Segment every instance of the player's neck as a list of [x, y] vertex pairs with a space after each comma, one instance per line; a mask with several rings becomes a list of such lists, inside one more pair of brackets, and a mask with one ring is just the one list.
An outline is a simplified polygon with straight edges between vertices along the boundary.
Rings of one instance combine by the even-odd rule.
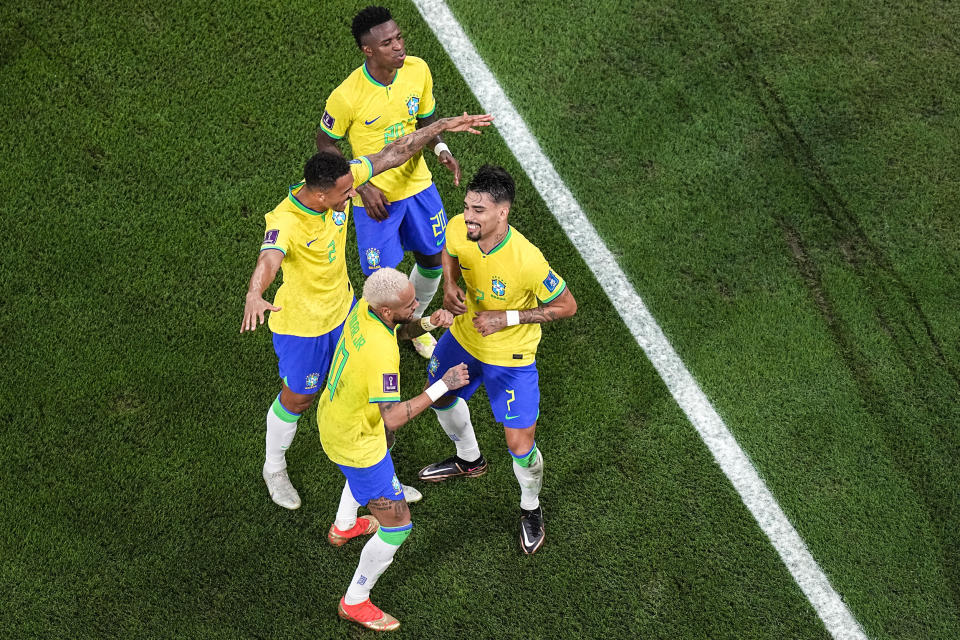
[[397, 323], [392, 320], [388, 320], [379, 310], [372, 307], [369, 307], [370, 312], [374, 314], [381, 322], [391, 330], [395, 329]]
[[487, 237], [478, 239], [478, 246], [483, 253], [489, 253], [499, 245], [505, 239], [509, 229], [509, 224], [504, 223], [503, 227], [498, 229]]
[[397, 73], [397, 69], [390, 67], [381, 67], [372, 62], [369, 58], [365, 63], [366, 68], [371, 77], [379, 83], [386, 86], [391, 85]]

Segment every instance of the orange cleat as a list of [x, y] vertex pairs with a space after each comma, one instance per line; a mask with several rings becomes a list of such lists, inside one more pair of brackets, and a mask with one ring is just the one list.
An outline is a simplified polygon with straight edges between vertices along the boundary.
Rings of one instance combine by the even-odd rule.
[[394, 617], [375, 606], [369, 598], [360, 604], [354, 605], [347, 605], [342, 597], [338, 606], [338, 615], [345, 620], [353, 622], [372, 630], [379, 631], [392, 631], [399, 628], [400, 622]]
[[379, 527], [379, 523], [375, 517], [367, 515], [358, 517], [354, 526], [350, 529], [346, 531], [339, 530], [335, 525], [331, 525], [327, 536], [328, 542], [332, 545], [337, 547], [341, 546], [351, 539], [363, 535], [368, 535], [377, 531]]

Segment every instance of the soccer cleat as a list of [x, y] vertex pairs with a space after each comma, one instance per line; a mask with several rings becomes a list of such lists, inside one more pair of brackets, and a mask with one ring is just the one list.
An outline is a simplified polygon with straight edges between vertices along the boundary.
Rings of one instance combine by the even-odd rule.
[[423, 497], [422, 493], [417, 489], [411, 486], [407, 485], [402, 485], [404, 495], [405, 499], [408, 504], [413, 503], [420, 501]]
[[488, 466], [487, 462], [482, 455], [476, 461], [470, 462], [465, 461], [455, 455], [440, 462], [432, 464], [420, 470], [418, 476], [422, 481], [437, 482], [456, 477], [477, 477], [486, 473]]
[[338, 606], [338, 614], [342, 619], [357, 623], [369, 629], [377, 631], [393, 631], [400, 627], [400, 622], [394, 617], [375, 606], [369, 598], [360, 604], [354, 605], [347, 605], [342, 597]]
[[375, 517], [368, 515], [358, 517], [354, 526], [350, 530], [342, 531], [332, 524], [328, 532], [327, 538], [329, 543], [333, 546], [339, 547], [345, 544], [349, 540], [362, 535], [368, 535], [376, 532], [379, 527], [379, 522]]
[[416, 352], [422, 357], [429, 360], [433, 354], [434, 349], [438, 341], [428, 332], [423, 334], [424, 335], [412, 339], [413, 346]]
[[278, 505], [288, 509], [294, 510], [301, 506], [301, 501], [297, 491], [293, 486], [289, 479], [286, 469], [271, 473], [267, 472], [265, 468], [262, 474], [272, 500]]
[[520, 542], [522, 550], [526, 554], [534, 554], [542, 545], [545, 538], [542, 509], [538, 506], [535, 510], [527, 510], [521, 509], [521, 523]]

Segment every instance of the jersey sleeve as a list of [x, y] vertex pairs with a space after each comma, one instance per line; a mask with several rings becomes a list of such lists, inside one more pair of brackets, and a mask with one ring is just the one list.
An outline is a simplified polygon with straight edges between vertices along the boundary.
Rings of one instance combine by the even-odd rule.
[[424, 62], [424, 80], [423, 91], [420, 104], [420, 110], [417, 115], [418, 120], [434, 115], [436, 108], [436, 104], [433, 92], [433, 86], [432, 75], [428, 67]]
[[353, 187], [356, 188], [368, 182], [374, 176], [372, 163], [367, 156], [362, 156], [349, 162], [350, 168], [353, 178]]
[[539, 301], [543, 303], [548, 303], [560, 295], [566, 287], [566, 283], [551, 267], [537, 248], [526, 259], [525, 279], [527, 285], [534, 293]]
[[369, 403], [400, 402], [399, 350], [393, 349], [396, 354], [394, 358], [384, 354], [379, 354], [375, 361], [367, 361], [368, 376], [367, 381]]
[[265, 235], [260, 250], [261, 252], [268, 249], [274, 249], [279, 250], [286, 255], [291, 240], [292, 230], [291, 221], [285, 216], [279, 215], [274, 212], [270, 212], [265, 216], [266, 228]]
[[320, 127], [326, 134], [335, 139], [342, 139], [346, 134], [353, 120], [353, 111], [345, 96], [345, 92], [339, 87], [331, 93], [328, 98], [323, 115], [321, 119]]

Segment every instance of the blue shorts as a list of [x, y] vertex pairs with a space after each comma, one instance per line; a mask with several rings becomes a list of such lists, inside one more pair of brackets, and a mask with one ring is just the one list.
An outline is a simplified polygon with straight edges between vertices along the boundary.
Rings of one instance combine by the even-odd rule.
[[385, 221], [376, 221], [368, 216], [364, 207], [354, 207], [353, 214], [361, 267], [366, 277], [375, 270], [381, 267], [395, 267], [402, 261], [405, 251], [412, 251], [425, 255], [437, 255], [444, 247], [447, 218], [437, 187], [432, 183], [429, 187], [410, 197], [390, 203], [387, 207], [388, 217]]
[[345, 476], [349, 484], [354, 499], [362, 505], [366, 505], [372, 500], [383, 497], [397, 501], [405, 498], [401, 484], [397, 478], [393, 462], [389, 450], [384, 458], [379, 462], [369, 467], [352, 467], [344, 465], [337, 465]]
[[[309, 395], [315, 394], [325, 382], [332, 357], [342, 332], [342, 322], [338, 327], [324, 335], [313, 337], [303, 337], [277, 333], [273, 333], [273, 342], [278, 361], [279, 374], [289, 389], [295, 393]], [[351, 309], [356, 302], [355, 298], [351, 305]]]
[[539, 415], [539, 378], [535, 362], [521, 367], [510, 367], [487, 364], [473, 357], [460, 345], [448, 330], [438, 341], [428, 365], [428, 380], [430, 384], [441, 378], [449, 368], [462, 362], [467, 365], [470, 378], [469, 384], [452, 393], [465, 401], [472, 396], [482, 382], [485, 386], [495, 419], [507, 428], [527, 428], [534, 425]]

